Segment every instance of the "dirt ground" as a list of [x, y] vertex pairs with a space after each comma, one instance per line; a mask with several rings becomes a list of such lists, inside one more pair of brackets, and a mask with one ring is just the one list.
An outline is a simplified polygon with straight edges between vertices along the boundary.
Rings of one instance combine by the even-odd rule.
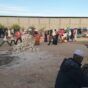
[[[73, 53], [76, 49], [80, 49], [85, 51], [85, 57], [83, 63], [88, 63], [88, 48], [82, 44], [68, 43], [61, 43], [57, 45], [52, 45], [48, 46], [47, 44], [42, 44], [36, 48], [38, 49], [33, 51], [28, 50], [24, 52], [19, 53], [11, 55], [11, 56], [15, 56], [15, 57], [12, 62], [6, 65], [0, 66], [0, 88], [54, 88], [54, 86], [57, 74], [58, 71], [62, 61], [63, 61], [63, 59], [67, 57], [71, 57]], [[0, 53], [2, 52], [1, 50]]]

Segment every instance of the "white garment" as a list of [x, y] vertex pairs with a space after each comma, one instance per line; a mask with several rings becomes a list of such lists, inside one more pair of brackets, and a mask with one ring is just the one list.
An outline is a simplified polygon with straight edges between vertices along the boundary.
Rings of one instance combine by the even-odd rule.
[[28, 29], [28, 31], [32, 31], [32, 29]]
[[3, 39], [5, 41], [7, 41], [7, 39], [5, 35]]
[[68, 35], [71, 36], [71, 31], [69, 31]]
[[64, 33], [63, 37], [65, 37], [63, 38], [67, 37], [67, 33]]
[[81, 50], [77, 50], [73, 53], [80, 56], [84, 56], [84, 52]]
[[75, 39], [76, 41], [77, 37], [77, 30], [75, 30], [74, 40]]
[[14, 29], [11, 29], [11, 33], [14, 33]]
[[11, 37], [11, 33], [9, 29], [8, 32], [8, 37]]
[[55, 36], [56, 35], [56, 31], [53, 30], [52, 36]]

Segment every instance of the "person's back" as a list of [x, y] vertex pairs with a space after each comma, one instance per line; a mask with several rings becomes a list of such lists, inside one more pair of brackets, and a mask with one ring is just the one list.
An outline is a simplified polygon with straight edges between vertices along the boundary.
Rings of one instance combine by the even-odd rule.
[[[82, 76], [81, 71], [80, 65], [79, 65], [71, 59], [65, 60], [67, 59], [65, 59], [62, 64], [60, 68], [60, 70], [57, 77], [56, 81], [55, 88], [80, 88], [81, 84], [81, 78], [80, 77]], [[76, 78], [76, 76], [77, 76], [77, 77]]]

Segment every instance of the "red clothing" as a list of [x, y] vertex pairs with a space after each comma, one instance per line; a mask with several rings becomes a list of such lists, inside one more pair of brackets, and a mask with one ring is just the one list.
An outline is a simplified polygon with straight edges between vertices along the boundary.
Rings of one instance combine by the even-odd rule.
[[59, 31], [59, 35], [62, 36], [63, 36], [64, 32], [64, 29], [60, 29]]
[[35, 37], [35, 45], [39, 45], [40, 43], [40, 38], [41, 38], [39, 34], [36, 34]]
[[15, 35], [17, 39], [21, 37], [21, 31], [20, 33], [19, 31], [15, 33]]

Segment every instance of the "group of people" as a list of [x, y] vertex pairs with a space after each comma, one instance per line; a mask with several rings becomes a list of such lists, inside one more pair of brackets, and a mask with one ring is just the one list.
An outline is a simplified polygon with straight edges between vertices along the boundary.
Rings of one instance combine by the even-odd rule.
[[[73, 57], [69, 58], [65, 58], [60, 67], [60, 69], [57, 75], [55, 83], [55, 88], [77, 88], [88, 87], [88, 71], [86, 76], [85, 72], [84, 74], [86, 68], [88, 69], [88, 67], [85, 68], [84, 66], [84, 69], [81, 65], [82, 62], [84, 57], [84, 52], [81, 50], [76, 50], [73, 55]], [[55, 28], [54, 30], [50, 30], [45, 32], [44, 35], [44, 42], [48, 42], [48, 45], [52, 44], [51, 43], [55, 45], [57, 45], [58, 42], [60, 42], [73, 41], [76, 37], [77, 30], [72, 30], [66, 31], [62, 29], [58, 31]], [[6, 41], [11, 47], [12, 43], [17, 44], [19, 40], [21, 43], [22, 41], [22, 33], [19, 31], [14, 32], [16, 33], [11, 33], [10, 37], [9, 35], [9, 31], [8, 34], [6, 31], [3, 39], [3, 41], [0, 45], [4, 44]], [[35, 45], [40, 45], [41, 37], [41, 36], [38, 31], [35, 31], [33, 34], [33, 36], [35, 40]], [[10, 42], [7, 40], [10, 39]]]
[[57, 45], [58, 42], [63, 42], [76, 41], [77, 33], [77, 29], [73, 29], [69, 30], [59, 29], [58, 32], [55, 28], [54, 30], [45, 31], [44, 36], [44, 40], [45, 42], [49, 42], [48, 45], [52, 44], [51, 43], [55, 45]]
[[11, 46], [13, 45], [11, 44], [13, 44], [17, 45], [18, 41], [22, 42], [22, 35], [20, 31], [16, 31], [15, 33], [11, 32], [11, 34], [9, 29], [8, 32], [6, 30], [3, 38], [3, 39], [0, 45], [1, 46], [5, 43], [6, 43]]
[[52, 44], [51, 43], [55, 45], [57, 45], [58, 41], [58, 34], [56, 30], [57, 29], [53, 30], [45, 31], [44, 36], [44, 42], [48, 42], [48, 45]]
[[[23, 41], [23, 36], [26, 36], [26, 34], [31, 35], [35, 41], [35, 45], [40, 45], [41, 37], [40, 33], [37, 31], [32, 32], [30, 31], [25, 30], [27, 31], [22, 30], [24, 31], [22, 31], [18, 30], [14, 32], [11, 32], [11, 30], [8, 30], [4, 32], [4, 35], [2, 39], [3, 39], [1, 43], [0, 44], [1, 47], [4, 43], [6, 43], [11, 46], [13, 45], [17, 45], [20, 40], [20, 43], [24, 42]], [[26, 41], [25, 40], [25, 42], [26, 42]], [[29, 42], [30, 42], [30, 41], [29, 40]]]

